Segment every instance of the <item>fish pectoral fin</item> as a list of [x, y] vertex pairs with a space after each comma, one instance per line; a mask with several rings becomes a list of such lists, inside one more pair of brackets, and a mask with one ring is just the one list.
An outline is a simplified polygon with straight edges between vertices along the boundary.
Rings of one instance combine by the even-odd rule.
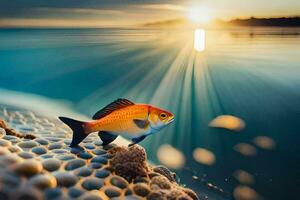
[[127, 99], [121, 98], [120, 98], [109, 104], [100, 110], [96, 113], [94, 114], [93, 119], [99, 119], [104, 117], [108, 115], [114, 111], [119, 109], [134, 105], [134, 103]]
[[148, 127], [149, 123], [149, 121], [147, 120], [134, 119], [133, 121], [137, 126], [138, 127], [142, 129], [144, 129]]
[[140, 142], [146, 138], [146, 135], [143, 135], [132, 139], [132, 143], [128, 145], [129, 147]]
[[98, 135], [102, 141], [102, 143], [103, 141], [102, 146], [104, 146], [111, 143], [112, 142], [119, 136], [114, 134], [113, 134], [109, 132], [104, 131], [100, 131], [99, 130]]

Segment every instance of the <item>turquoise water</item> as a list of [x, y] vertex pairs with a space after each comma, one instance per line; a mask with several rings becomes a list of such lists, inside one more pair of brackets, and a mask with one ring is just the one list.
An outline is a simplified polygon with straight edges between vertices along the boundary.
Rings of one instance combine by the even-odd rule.
[[[148, 138], [141, 143], [147, 150], [149, 159], [157, 163], [157, 151], [162, 144], [170, 144], [185, 156], [185, 166], [177, 170], [181, 181], [202, 194], [209, 194], [213, 199], [232, 198], [232, 192], [239, 182], [231, 175], [238, 169], [246, 170], [254, 177], [255, 183], [249, 186], [266, 199], [291, 199], [300, 185], [299, 171], [300, 91], [300, 35], [297, 29], [254, 28], [250, 29], [224, 30], [206, 30], [206, 49], [202, 52], [194, 51], [194, 30], [180, 30], [128, 29], [84, 29], [52, 30], [0, 29], [0, 88], [34, 94], [67, 101], [75, 111], [91, 116], [102, 107], [116, 98], [124, 97], [136, 102], [149, 103], [168, 109], [176, 114], [176, 121], [164, 130]], [[209, 122], [219, 115], [233, 115], [245, 120], [246, 128], [239, 132], [208, 127]], [[215, 161], [214, 165], [206, 165], [196, 162], [193, 156], [194, 149], [199, 147], [204, 148], [214, 153]], [[266, 136], [274, 141], [276, 145], [273, 150], [266, 150], [256, 146], [252, 140], [257, 136]], [[232, 148], [239, 143], [251, 144], [257, 150], [254, 156], [243, 156]], [[209, 187], [210, 183], [219, 188]], [[226, 192], [219, 192], [220, 188]]]

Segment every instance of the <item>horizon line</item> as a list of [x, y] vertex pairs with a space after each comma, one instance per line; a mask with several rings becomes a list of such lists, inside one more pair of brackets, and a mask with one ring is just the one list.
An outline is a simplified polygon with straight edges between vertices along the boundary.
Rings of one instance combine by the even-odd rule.
[[[164, 20], [158, 21], [159, 20], [135, 24], [110, 24], [88, 25], [88, 23], [84, 25], [73, 25], [75, 24], [63, 25], [56, 24], [50, 25], [46, 25], [42, 24], [36, 25], [29, 25], [7, 24], [8, 23], [1, 24], [0, 22], [0, 28], [3, 29], [27, 29], [25, 28], [32, 29], [74, 29], [78, 28], [83, 29], [87, 29], [108, 28], [125, 28], [123, 29], [130, 28], [138, 28], [142, 26], [149, 26], [157, 24], [170, 23], [178, 21], [189, 21], [190, 24], [197, 24], [192, 22], [185, 18], [172, 18]], [[207, 24], [212, 23], [217, 21], [227, 23], [232, 23], [233, 21], [262, 20], [268, 20], [273, 21], [271, 20], [288, 19], [295, 19], [300, 21], [300, 15], [285, 15], [287, 16], [267, 17], [258, 17], [254, 16], [244, 17], [238, 17], [226, 20], [219, 18], [214, 18]], [[11, 19], [18, 20], [27, 20], [23, 18], [10, 18], [11, 21]], [[30, 20], [35, 20], [33, 19], [27, 19]], [[284, 23], [282, 26], [284, 27]], [[238, 26], [240, 25], [235, 25]]]

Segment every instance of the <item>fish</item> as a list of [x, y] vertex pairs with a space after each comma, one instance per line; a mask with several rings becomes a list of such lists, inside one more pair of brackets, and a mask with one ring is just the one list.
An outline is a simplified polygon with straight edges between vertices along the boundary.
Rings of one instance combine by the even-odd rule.
[[174, 121], [174, 114], [168, 111], [149, 104], [137, 104], [125, 98], [119, 98], [95, 113], [91, 121], [86, 122], [60, 116], [59, 119], [72, 129], [73, 133], [72, 141], [70, 145], [72, 147], [78, 146], [90, 133], [98, 132], [98, 135], [102, 141], [103, 146], [110, 144], [112, 142], [120, 135], [130, 139], [133, 142], [128, 145], [131, 146], [140, 142], [150, 135], [159, 131], [170, 124]]

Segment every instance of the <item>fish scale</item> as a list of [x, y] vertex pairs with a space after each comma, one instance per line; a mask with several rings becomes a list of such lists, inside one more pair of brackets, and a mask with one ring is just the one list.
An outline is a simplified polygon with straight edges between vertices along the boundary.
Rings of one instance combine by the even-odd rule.
[[95, 130], [100, 128], [101, 126], [103, 131], [127, 133], [128, 134], [132, 133], [134, 135], [146, 132], [146, 130], [138, 127], [134, 124], [133, 120], [136, 119], [146, 119], [146, 118], [148, 114], [148, 108], [144, 105], [134, 105], [126, 108], [121, 109], [112, 113], [111, 114], [103, 118], [96, 121], [95, 123], [96, 124], [91, 126], [90, 130], [94, 131]]

